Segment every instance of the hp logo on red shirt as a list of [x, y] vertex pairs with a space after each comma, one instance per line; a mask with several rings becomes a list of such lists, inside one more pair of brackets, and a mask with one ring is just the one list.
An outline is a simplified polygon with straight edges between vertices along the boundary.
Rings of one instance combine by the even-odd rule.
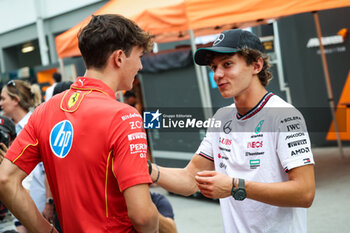
[[56, 124], [51, 131], [49, 141], [52, 152], [58, 157], [60, 158], [64, 158], [69, 152], [72, 146], [73, 136], [73, 128], [71, 122], [67, 120], [65, 120]]

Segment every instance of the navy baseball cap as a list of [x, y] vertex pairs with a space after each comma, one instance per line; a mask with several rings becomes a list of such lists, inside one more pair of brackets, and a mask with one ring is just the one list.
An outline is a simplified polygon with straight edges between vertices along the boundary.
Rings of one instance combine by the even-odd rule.
[[195, 53], [194, 58], [195, 62], [199, 65], [209, 65], [207, 62], [207, 54], [210, 53], [223, 53], [221, 54], [230, 53], [234, 53], [242, 50], [244, 47], [257, 50], [263, 52], [264, 52], [264, 47], [262, 43], [258, 37], [254, 34], [248, 31], [239, 29], [230, 29], [232, 30], [223, 31], [217, 38], [214, 42], [212, 47], [202, 48], [198, 49]]

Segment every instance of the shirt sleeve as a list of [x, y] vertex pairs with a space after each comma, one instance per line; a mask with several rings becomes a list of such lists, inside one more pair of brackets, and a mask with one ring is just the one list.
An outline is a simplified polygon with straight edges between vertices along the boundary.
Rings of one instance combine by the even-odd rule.
[[37, 164], [41, 161], [41, 157], [40, 157], [38, 144], [39, 144], [35, 131], [35, 120], [36, 110], [30, 117], [28, 122], [14, 141], [6, 154], [6, 158], [10, 160], [13, 163], [17, 165], [17, 166], [28, 174], [30, 174]]
[[208, 131], [206, 134], [205, 138], [202, 141], [199, 147], [196, 152], [196, 154], [200, 155], [205, 158], [211, 161], [214, 161], [212, 145], [213, 143], [213, 132]]
[[152, 183], [151, 179], [148, 172], [147, 161], [147, 143], [146, 134], [143, 128], [142, 116], [132, 107], [128, 108], [119, 113], [116, 118], [116, 121], [119, 122], [113, 130], [113, 157], [112, 162], [113, 166], [112, 169], [117, 179], [121, 192], [128, 188], [135, 185], [145, 183]]
[[277, 141], [277, 152], [283, 167], [286, 172], [294, 168], [310, 164], [314, 164], [313, 155], [311, 149], [311, 144], [305, 121], [301, 113], [295, 108], [292, 108], [287, 110], [279, 120], [278, 124]]

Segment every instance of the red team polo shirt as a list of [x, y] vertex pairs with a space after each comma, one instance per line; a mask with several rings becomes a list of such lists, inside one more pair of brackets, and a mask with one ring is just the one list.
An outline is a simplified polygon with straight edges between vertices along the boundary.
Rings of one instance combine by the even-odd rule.
[[135, 232], [128, 216], [126, 203], [122, 192], [126, 189], [137, 184], [152, 183], [148, 173], [146, 158], [147, 150], [146, 134], [142, 128], [142, 118], [136, 110], [128, 105], [116, 101], [114, 92], [105, 84], [99, 80], [83, 77], [79, 77], [70, 90], [55, 96], [46, 103], [40, 105], [33, 113], [28, 123], [19, 135], [5, 156], [28, 174], [32, 171], [38, 162], [43, 161], [58, 213], [61, 226], [64, 233], [89, 232], [93, 233], [104, 232]]

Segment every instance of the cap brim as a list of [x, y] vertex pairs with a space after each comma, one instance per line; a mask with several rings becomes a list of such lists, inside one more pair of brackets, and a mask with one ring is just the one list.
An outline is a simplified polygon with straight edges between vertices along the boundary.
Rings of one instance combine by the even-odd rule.
[[196, 64], [201, 65], [209, 65], [206, 58], [208, 53], [223, 53], [221, 54], [230, 53], [234, 53], [240, 51], [239, 49], [236, 49], [228, 47], [211, 47], [207, 48], [201, 48], [196, 51], [194, 56], [194, 60]]

